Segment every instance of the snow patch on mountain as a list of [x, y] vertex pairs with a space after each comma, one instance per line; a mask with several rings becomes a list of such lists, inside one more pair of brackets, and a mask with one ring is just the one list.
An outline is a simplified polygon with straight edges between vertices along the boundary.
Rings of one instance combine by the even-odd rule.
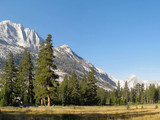
[[25, 48], [27, 48], [34, 51], [38, 51], [38, 50], [40, 43], [44, 40], [33, 30], [28, 29], [30, 28], [24, 28], [21, 24], [17, 24], [12, 22], [8, 20], [0, 22], [0, 39], [1, 41], [5, 41], [7, 44], [12, 45], [21, 46]]

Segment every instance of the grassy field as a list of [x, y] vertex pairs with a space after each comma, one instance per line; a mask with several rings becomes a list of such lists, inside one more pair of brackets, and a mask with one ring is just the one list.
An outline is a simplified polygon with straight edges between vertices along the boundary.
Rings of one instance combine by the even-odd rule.
[[0, 107], [1, 112], [0, 113], [0, 120], [11, 120], [9, 119], [16, 120], [22, 120], [20, 119], [27, 120], [48, 120], [67, 119], [67, 120], [74, 119], [83, 119], [88, 120], [92, 119], [95, 120], [99, 119], [103, 120], [107, 119], [112, 120], [110, 119], [118, 120], [120, 119], [121, 120], [125, 119], [130, 120], [159, 120], [160, 118], [160, 105], [157, 109], [155, 103], [154, 105], [131, 105], [129, 109], [127, 109], [127, 106], [64, 106], [66, 107], [61, 106], [43, 107], [30, 107], [26, 108], [8, 107]]

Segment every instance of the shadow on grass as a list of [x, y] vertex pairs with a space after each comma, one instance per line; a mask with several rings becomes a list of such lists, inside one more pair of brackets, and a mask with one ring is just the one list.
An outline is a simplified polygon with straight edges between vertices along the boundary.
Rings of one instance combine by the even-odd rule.
[[146, 111], [141, 111], [140, 113], [138, 112], [123, 113], [119, 114], [44, 114], [40, 115], [34, 114], [16, 113], [15, 115], [15, 112], [1, 112], [0, 115], [0, 120], [111, 120], [124, 119], [128, 119], [136, 117], [140, 117], [141, 115], [141, 117], [147, 115], [152, 115], [159, 114], [159, 112], [149, 113]]

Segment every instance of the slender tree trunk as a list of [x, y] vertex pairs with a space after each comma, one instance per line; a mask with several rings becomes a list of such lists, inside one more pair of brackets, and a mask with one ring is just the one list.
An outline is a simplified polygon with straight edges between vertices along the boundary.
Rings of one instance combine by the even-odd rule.
[[41, 99], [41, 105], [43, 105], [43, 99]]
[[51, 104], [50, 101], [50, 97], [48, 95], [48, 106], [52, 105]]
[[[48, 106], [52, 105], [51, 104], [50, 96], [48, 94]], [[48, 85], [48, 90], [50, 90], [50, 87]]]

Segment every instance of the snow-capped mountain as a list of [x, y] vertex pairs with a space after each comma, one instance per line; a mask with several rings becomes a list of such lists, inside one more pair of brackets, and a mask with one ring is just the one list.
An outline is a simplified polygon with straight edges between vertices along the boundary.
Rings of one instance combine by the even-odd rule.
[[[33, 30], [28, 29], [30, 28], [24, 28], [21, 24], [17, 24], [7, 20], [8, 21], [4, 21], [0, 22], [0, 68], [2, 63], [2, 61], [7, 58], [10, 52], [12, 52], [14, 55], [18, 64], [19, 60], [18, 56], [22, 56], [24, 49], [24, 48], [28, 48], [28, 49], [33, 52], [31, 53], [34, 59], [37, 55], [37, 53], [39, 45], [43, 40], [42, 38], [38, 36], [38, 34]], [[56, 72], [60, 77], [60, 79], [58, 80], [62, 81], [65, 74], [71, 75], [71, 72], [74, 70], [76, 73], [78, 78], [81, 79], [83, 75], [83, 74], [87, 74], [91, 69], [93, 67], [95, 68], [95, 72], [97, 80], [98, 80], [97, 85], [107, 90], [113, 90], [111, 89], [115, 88], [116, 84], [112, 79], [111, 77], [107, 75], [104, 71], [100, 69], [95, 67], [89, 62], [80, 57], [75, 53], [66, 45], [62, 45], [62, 46], [52, 48], [54, 49], [54, 53], [53, 53], [56, 57], [54, 62], [55, 62], [58, 68], [58, 70], [56, 70]]]
[[38, 35], [34, 30], [30, 30], [29, 28], [24, 28], [21, 24], [17, 24], [12, 22], [8, 20], [0, 22], [0, 43], [7, 45], [10, 45], [26, 47], [33, 51], [38, 51], [39, 44], [44, 40], [40, 37]]
[[128, 86], [129, 88], [133, 88], [137, 83], [142, 84], [143, 82], [143, 81], [139, 79], [136, 75], [132, 75], [128, 77], [125, 81], [127, 81]]
[[[130, 76], [124, 80], [119, 80], [120, 84], [121, 87], [124, 88], [125, 84], [126, 81], [129, 88], [134, 88], [135, 87], [137, 83], [142, 84], [144, 84], [144, 88], [150, 87], [149, 86], [150, 84], [154, 84], [157, 85], [155, 86], [160, 85], [160, 80], [150, 80], [152, 81], [143, 80], [139, 79], [136, 75], [132, 75]], [[114, 82], [118, 83], [118, 79], [117, 81]]]

